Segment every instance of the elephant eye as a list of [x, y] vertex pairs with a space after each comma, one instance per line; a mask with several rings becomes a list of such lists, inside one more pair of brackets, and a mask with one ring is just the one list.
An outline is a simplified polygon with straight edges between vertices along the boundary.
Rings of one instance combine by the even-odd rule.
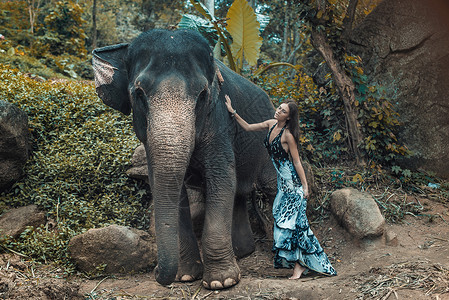
[[136, 105], [137, 105], [144, 108], [147, 106], [147, 101], [145, 93], [141, 88], [136, 88], [135, 91], [135, 101]]
[[199, 95], [197, 99], [197, 102], [202, 102], [206, 101], [209, 97], [209, 88], [208, 90], [207, 88], [203, 90]]

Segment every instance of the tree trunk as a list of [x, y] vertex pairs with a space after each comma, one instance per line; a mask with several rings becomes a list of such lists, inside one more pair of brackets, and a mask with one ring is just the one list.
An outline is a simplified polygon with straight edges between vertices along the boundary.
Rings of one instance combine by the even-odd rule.
[[312, 44], [317, 51], [321, 54], [331, 71], [339, 93], [343, 100], [350, 139], [350, 147], [355, 156], [358, 165], [362, 165], [365, 163], [358, 148], [362, 141], [362, 135], [360, 125], [357, 119], [357, 111], [354, 104], [355, 102], [355, 86], [351, 79], [347, 76], [337, 60], [335, 58], [331, 47], [327, 42], [323, 32], [319, 32], [316, 30], [312, 30], [311, 39]]
[[296, 52], [300, 50], [303, 44], [300, 37], [299, 31], [297, 30], [294, 35], [294, 48], [286, 61], [288, 63], [290, 63], [294, 65], [296, 64]]
[[33, 36], [34, 34], [34, 25], [35, 19], [34, 2], [35, 2], [34, 0], [30, 1], [29, 0], [26, 2], [28, 2], [29, 22], [30, 20], [30, 31]]
[[96, 14], [97, 0], [93, 0], [92, 11], [92, 47], [93, 49], [97, 48], [97, 29], [96, 18]]
[[288, 4], [284, 6], [284, 23], [283, 42], [281, 54], [281, 61], [286, 61], [287, 53], [287, 48], [289, 29], [288, 31], [289, 25], [289, 13]]
[[358, 2], [358, 0], [350, 0], [343, 23], [343, 29], [342, 38], [345, 43], [345, 47], [346, 47], [348, 40], [350, 34], [352, 30], [352, 25], [354, 21], [356, 9]]

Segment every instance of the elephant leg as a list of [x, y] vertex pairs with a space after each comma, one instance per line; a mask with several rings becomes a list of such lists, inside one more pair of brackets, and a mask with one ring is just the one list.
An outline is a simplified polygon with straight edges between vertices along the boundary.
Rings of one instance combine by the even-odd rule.
[[196, 237], [194, 233], [190, 210], [188, 197], [185, 185], [183, 185], [181, 192], [179, 222], [179, 237], [180, 253], [177, 276], [176, 275], [176, 280], [184, 282], [189, 281], [193, 281], [201, 278], [203, 271], [203, 266], [202, 264]]
[[234, 196], [236, 187], [236, 178], [233, 157], [231, 157], [226, 160], [218, 158], [213, 162], [208, 162], [206, 169], [206, 206], [202, 240], [204, 270], [203, 279], [203, 287], [210, 289], [223, 289], [237, 284], [240, 280], [240, 270], [236, 261], [232, 246], [232, 241], [231, 234]]
[[233, 214], [232, 233], [232, 242], [235, 255], [239, 258], [245, 257], [255, 251], [255, 244], [251, 227], [249, 220], [247, 205], [247, 196], [241, 195], [237, 195], [235, 198]]

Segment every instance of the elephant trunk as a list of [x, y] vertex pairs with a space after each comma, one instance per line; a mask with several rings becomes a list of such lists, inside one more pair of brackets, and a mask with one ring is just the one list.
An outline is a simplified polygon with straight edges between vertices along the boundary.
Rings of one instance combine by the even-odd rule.
[[165, 285], [171, 284], [175, 279], [178, 267], [179, 252], [178, 237], [179, 200], [181, 187], [179, 180], [181, 173], [171, 170], [167, 170], [164, 175], [156, 171], [154, 175], [155, 177], [153, 193], [155, 224], [158, 259], [158, 263], [156, 275], [156, 279], [160, 284]]
[[[185, 93], [172, 88], [169, 93], [165, 92], [169, 89], [163, 89], [164, 92], [152, 99], [153, 105], [149, 117], [149, 123], [148, 138], [146, 147], [150, 173], [150, 183], [153, 194], [156, 237], [158, 252], [158, 266], [156, 274], [156, 281], [163, 285], [171, 284], [175, 279], [178, 267], [179, 252], [178, 237], [180, 197], [185, 174], [194, 146], [195, 128], [194, 101], [186, 101]], [[158, 108], [153, 104], [157, 103], [163, 98], [164, 107], [169, 107], [170, 109]]]

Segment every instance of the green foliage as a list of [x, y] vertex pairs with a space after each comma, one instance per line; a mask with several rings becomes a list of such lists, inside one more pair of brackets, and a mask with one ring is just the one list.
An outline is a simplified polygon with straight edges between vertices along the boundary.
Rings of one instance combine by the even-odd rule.
[[344, 56], [346, 52], [344, 42], [341, 37], [343, 29], [343, 18], [345, 15], [345, 9], [348, 3], [336, 0], [331, 0], [325, 1], [326, 5], [325, 10], [319, 10], [317, 1], [311, 0], [306, 0], [297, 5], [300, 10], [300, 18], [305, 21], [311, 31], [315, 30], [321, 32], [325, 32], [329, 44], [333, 50], [333, 54], [340, 63], [344, 65]]
[[65, 53], [81, 57], [85, 56], [87, 53], [85, 46], [85, 40], [87, 36], [82, 28], [82, 24], [85, 22], [82, 17], [83, 10], [82, 10], [80, 5], [76, 4], [72, 1], [58, 1], [55, 6], [45, 18], [45, 35], [37, 41], [37, 47], [47, 47], [49, 52], [54, 55], [60, 55]]
[[65, 54], [60, 56], [56, 56], [48, 54], [45, 57], [38, 59], [23, 52], [15, 48], [8, 48], [13, 50], [13, 54], [10, 55], [5, 52], [0, 53], [0, 63], [19, 69], [23, 73], [30, 74], [31, 77], [41, 77], [42, 79], [61, 78], [89, 79], [93, 79], [93, 73], [90, 56], [86, 59], [82, 59], [76, 56], [69, 55]]
[[[83, 21], [81, 17], [82, 11], [80, 6], [70, 1], [60, 1], [53, 6], [45, 19], [46, 25], [41, 17], [35, 26], [35, 35], [31, 35], [27, 11], [28, 5], [26, 1], [8, 1], [0, 2], [1, 14], [4, 18], [0, 18], [0, 32], [6, 36], [5, 40], [0, 41], [0, 63], [8, 64], [24, 72], [46, 79], [50, 78], [65, 77], [89, 79], [93, 79], [90, 57], [86, 55], [85, 40], [86, 36], [81, 28]], [[48, 6], [39, 8], [43, 14]]]
[[208, 41], [209, 45], [213, 46], [217, 43], [218, 39], [218, 35], [217, 31], [211, 23], [207, 20], [194, 15], [186, 14], [182, 16], [181, 20], [178, 24], [178, 28], [188, 29], [192, 30], [197, 31]]
[[[330, 163], [337, 163], [351, 158], [349, 151], [349, 136], [347, 130], [343, 102], [336, 91], [330, 74], [326, 75], [327, 83], [325, 87], [318, 88], [310, 77], [301, 66], [296, 66], [294, 75], [289, 69], [279, 72], [266, 72], [253, 80], [267, 92], [276, 106], [286, 99], [291, 98], [297, 102], [300, 109], [300, 117], [303, 134], [299, 142], [302, 149], [310, 161], [321, 164]], [[355, 104], [359, 111], [358, 119], [361, 125], [365, 138], [361, 147], [370, 161], [376, 164], [391, 165], [396, 159], [410, 155], [409, 150], [396, 139], [396, 132], [400, 129], [399, 117], [384, 89], [376, 85], [368, 84], [368, 79], [363, 73], [360, 57], [346, 56], [346, 67], [356, 86], [357, 92], [357, 100]]]
[[[330, 209], [330, 197], [333, 191], [343, 188], [350, 187], [367, 192], [374, 198], [387, 222], [394, 223], [399, 223], [403, 221], [406, 216], [423, 217], [429, 217], [429, 221], [439, 216], [426, 214], [427, 208], [420, 202], [419, 198], [428, 198], [443, 203], [448, 203], [449, 199], [448, 191], [449, 187], [448, 183], [430, 174], [422, 172], [413, 172], [395, 167], [393, 172], [374, 164], [361, 168], [348, 167], [343, 165], [335, 165], [328, 167], [313, 168], [314, 178], [318, 188], [318, 193], [311, 202], [311, 210], [308, 212], [316, 219], [321, 219], [327, 216]], [[428, 187], [429, 183], [435, 184], [439, 188], [435, 189]]]
[[394, 100], [394, 95], [390, 90], [390, 95], [387, 95], [385, 88], [368, 82], [368, 78], [363, 72], [360, 58], [355, 56], [346, 56], [346, 69], [353, 81], [357, 89], [355, 105], [358, 107], [359, 113], [358, 119], [361, 125], [364, 136], [364, 145], [362, 145], [367, 157], [375, 162], [388, 164], [397, 159], [411, 154], [409, 150], [397, 140], [396, 134], [400, 127], [399, 114], [395, 112], [391, 100]]
[[19, 242], [12, 243], [8, 246], [15, 246], [18, 252], [35, 258], [39, 261], [47, 263], [49, 260], [61, 262], [68, 262], [67, 267], [72, 268], [74, 267], [69, 263], [70, 259], [67, 250], [68, 244], [71, 238], [77, 234], [69, 227], [61, 223], [57, 228], [49, 229], [44, 226], [41, 226], [37, 228], [31, 227], [27, 227], [24, 232], [20, 235]]
[[46, 79], [53, 78], [64, 78], [65, 76], [53, 70], [39, 60], [33, 57], [25, 55], [19, 55], [14, 54], [10, 56], [5, 53], [0, 53], [0, 64], [8, 65], [14, 68], [18, 69], [23, 73], [27, 73], [32, 74], [35, 76], [41, 77]]
[[18, 241], [5, 242], [4, 247], [9, 247], [41, 260], [54, 260], [67, 263], [65, 249], [68, 238], [91, 228], [115, 224], [144, 228], [148, 227], [148, 196], [144, 184], [127, 178], [125, 171], [129, 168], [132, 152], [139, 144], [132, 129], [130, 118], [108, 108], [97, 98], [93, 83], [67, 80], [58, 83], [38, 82], [24, 77], [16, 70], [0, 64], [0, 98], [12, 102], [27, 113], [31, 132], [33, 137], [33, 154], [25, 168], [25, 176], [8, 191], [0, 195], [0, 208], [21, 206], [34, 203], [46, 211], [49, 219], [54, 220], [57, 230], [51, 231], [43, 228], [30, 230], [23, 234]]
[[[28, 36], [28, 30], [30, 26], [28, 19], [27, 5], [27, 1], [14, 0], [16, 1], [0, 1], [0, 33], [4, 35], [6, 39], [13, 42], [18, 43], [22, 40], [24, 36]], [[4, 42], [6, 41], [0, 41], [0, 47]]]
[[57, 56], [51, 55], [46, 55], [46, 57], [40, 59], [40, 62], [51, 68], [55, 71], [68, 77], [75, 79], [93, 79], [93, 72], [91, 62], [91, 55], [87, 56], [87, 58], [83, 59], [72, 55], [65, 54]]
[[[34, 23], [34, 34], [30, 31], [30, 27], [28, 11], [29, 6], [27, 1], [9, 1], [0, 3], [1, 14], [5, 17], [0, 19], [0, 32], [5, 35], [10, 47], [20, 48], [27, 53], [31, 54], [38, 58], [44, 57], [49, 53], [55, 55], [59, 55], [65, 53], [83, 58], [87, 53], [85, 46], [85, 41], [87, 37], [83, 31], [82, 26], [85, 21], [82, 18], [83, 11], [80, 6], [72, 1], [59, 1], [55, 3], [47, 3], [47, 5], [38, 9], [41, 13]], [[5, 41], [1, 41], [0, 46], [3, 49]], [[49, 12], [43, 19], [43, 13], [47, 11]]]

